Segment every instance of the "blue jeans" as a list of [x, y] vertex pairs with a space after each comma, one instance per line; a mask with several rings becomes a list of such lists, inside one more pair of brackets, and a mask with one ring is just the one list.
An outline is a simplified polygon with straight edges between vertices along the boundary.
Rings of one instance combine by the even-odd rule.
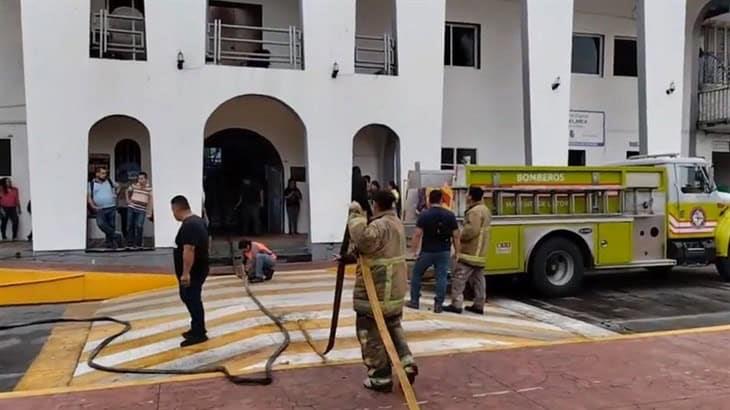
[[421, 282], [423, 274], [429, 267], [434, 266], [436, 277], [435, 302], [435, 306], [441, 306], [445, 299], [448, 277], [448, 268], [450, 261], [450, 251], [442, 252], [422, 252], [418, 257], [415, 263], [411, 280], [410, 289], [411, 296], [410, 301], [415, 304], [419, 303], [421, 287]]
[[129, 246], [134, 246], [141, 247], [143, 244], [143, 234], [146, 212], [134, 209], [130, 207], [128, 209], [127, 224], [128, 222], [127, 230], [128, 234], [127, 241]]
[[96, 222], [98, 227], [105, 235], [105, 243], [107, 247], [113, 247], [115, 248], [121, 245], [121, 235], [116, 232], [116, 218], [117, 214], [116, 207], [105, 208], [97, 210], [96, 215]]
[[270, 278], [273, 274], [273, 269], [275, 265], [275, 261], [270, 255], [262, 253], [256, 254], [255, 267], [255, 271], [254, 275], [258, 278], [266, 279]]

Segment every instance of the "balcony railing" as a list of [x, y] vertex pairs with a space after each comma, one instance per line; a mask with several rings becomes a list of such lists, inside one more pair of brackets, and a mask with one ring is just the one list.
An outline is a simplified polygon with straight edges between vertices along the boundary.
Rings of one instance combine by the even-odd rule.
[[206, 58], [208, 62], [219, 65], [239, 65], [253, 67], [303, 69], [302, 32], [295, 25], [287, 28], [272, 28], [225, 24], [219, 20], [215, 20], [207, 25], [207, 35]]
[[711, 53], [703, 52], [700, 57], [699, 83], [702, 89], [707, 88], [715, 88], [720, 85], [724, 85], [728, 84], [730, 79], [727, 68], [721, 59]]
[[356, 35], [355, 60], [355, 71], [358, 73], [363, 73], [385, 75], [397, 75], [397, 52], [396, 43], [393, 37], [389, 34], [385, 34], [381, 36]]
[[730, 86], [726, 85], [715, 89], [702, 91], [699, 94], [699, 116], [698, 121], [701, 128], [706, 128], [722, 124], [726, 124], [730, 123]]
[[129, 60], [146, 60], [146, 53], [145, 22], [143, 16], [133, 15], [140, 12], [133, 9], [123, 8], [111, 14], [104, 8], [92, 15], [90, 34], [90, 48], [92, 57]]

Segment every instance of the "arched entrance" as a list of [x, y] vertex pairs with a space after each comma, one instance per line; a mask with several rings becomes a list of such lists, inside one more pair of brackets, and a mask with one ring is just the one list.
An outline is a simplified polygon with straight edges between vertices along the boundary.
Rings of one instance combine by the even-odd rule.
[[[298, 216], [298, 232], [309, 233], [309, 211], [308, 188], [306, 176], [306, 130], [300, 118], [288, 105], [272, 97], [257, 95], [246, 95], [233, 98], [219, 106], [210, 116], [205, 126], [204, 163], [204, 187], [206, 199], [205, 207], [211, 222], [211, 229], [214, 236], [236, 237], [270, 235], [269, 242], [277, 242], [272, 238], [288, 232], [284, 193], [287, 182], [292, 178], [303, 195]], [[306, 237], [302, 236], [296, 246], [306, 247]]]
[[[114, 230], [121, 235], [121, 240], [114, 244], [109, 243], [109, 237], [102, 231], [106, 228], [96, 216], [100, 212], [87, 208], [87, 248], [93, 249], [117, 246], [121, 248], [138, 247], [129, 230], [129, 212], [127, 192], [129, 187], [136, 181], [141, 172], [145, 174], [151, 187], [152, 183], [150, 145], [150, 135], [146, 126], [137, 119], [123, 115], [112, 115], [97, 121], [90, 129], [89, 134], [86, 191], [91, 192], [97, 172], [103, 168], [114, 189], [114, 201], [103, 206], [114, 208], [114, 215], [106, 220], [108, 225], [113, 225]], [[142, 247], [154, 247], [152, 221], [146, 218], [142, 222]], [[152, 215], [152, 206], [150, 202], [147, 214]]]
[[[219, 131], [207, 138], [205, 142], [204, 167], [204, 176], [206, 196], [206, 208], [210, 221], [213, 234], [238, 234], [258, 236], [265, 233], [272, 234], [284, 233], [283, 195], [284, 177], [283, 164], [278, 152], [271, 142], [252, 130], [232, 128]], [[246, 214], [246, 207], [254, 205], [256, 215]]]
[[370, 124], [360, 129], [355, 135], [353, 143], [353, 165], [360, 167], [364, 176], [366, 175], [370, 177], [372, 181], [378, 181], [381, 187], [385, 188], [389, 181], [393, 181], [400, 185], [400, 147], [399, 138], [395, 132], [387, 126], [380, 124]]

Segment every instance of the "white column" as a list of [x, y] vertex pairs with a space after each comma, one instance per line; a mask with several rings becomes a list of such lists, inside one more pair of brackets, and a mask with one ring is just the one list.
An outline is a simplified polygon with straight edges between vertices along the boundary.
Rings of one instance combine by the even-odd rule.
[[685, 58], [685, 26], [686, 0], [637, 0], [639, 96], [639, 114], [640, 150], [642, 154], [683, 153], [682, 134], [682, 115], [684, 87], [683, 83]]
[[522, 38], [523, 42], [523, 74], [525, 149], [525, 162], [529, 165], [567, 165], [568, 156], [571, 71], [571, 53], [573, 18], [573, 0], [523, 0]]

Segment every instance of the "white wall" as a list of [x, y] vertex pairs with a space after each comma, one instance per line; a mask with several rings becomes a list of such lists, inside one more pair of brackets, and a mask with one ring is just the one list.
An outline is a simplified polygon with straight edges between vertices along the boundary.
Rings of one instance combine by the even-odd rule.
[[445, 67], [444, 80], [443, 132], [442, 147], [476, 148], [479, 164], [524, 164], [521, 35], [521, 7], [519, 2], [500, 0], [447, 0], [446, 22], [481, 24], [481, 69], [462, 67]]
[[624, 2], [617, 7], [607, 7], [606, 2], [575, 0], [574, 33], [599, 34], [604, 37], [604, 53], [603, 76], [572, 74], [571, 110], [601, 111], [605, 113], [606, 142], [604, 147], [570, 147], [573, 149], [586, 151], [586, 165], [596, 165], [625, 159], [627, 151], [638, 151], [638, 146], [632, 146], [631, 142], [638, 144], [639, 140], [638, 121], [638, 77], [630, 77], [614, 76], [613, 70], [614, 58], [614, 41], [616, 37], [625, 37], [636, 38], [636, 21], [632, 16], [632, 2]]
[[[22, 212], [20, 219], [19, 239], [24, 239], [31, 230], [31, 219], [26, 210], [27, 201], [29, 200], [30, 184], [28, 172], [28, 159], [25, 108], [25, 94], [23, 84], [23, 60], [20, 0], [2, 0], [0, 4], [0, 139], [11, 139], [11, 178], [14, 184], [19, 190], [22, 207]], [[10, 226], [7, 231], [10, 236]]]
[[[70, 184], [37, 184], [33, 186], [36, 250], [75, 249], [84, 247], [85, 210], [77, 206], [78, 198], [84, 196], [88, 128], [108, 114], [127, 114], [145, 123], [151, 135], [152, 171], [155, 176], [156, 246], [171, 246], [178, 225], [166, 211], [170, 197], [183, 192], [198, 212], [201, 201], [203, 133], [208, 116], [222, 103], [241, 94], [270, 95], [288, 104], [301, 118], [306, 127], [309, 188], [311, 201], [311, 241], [316, 244], [339, 242], [349, 202], [353, 136], [364, 124], [379, 123], [390, 126], [401, 138], [404, 172], [418, 159], [428, 168], [438, 168], [443, 85], [442, 45], [444, 12], [444, 0], [398, 0], [399, 77], [390, 77], [353, 74], [355, 0], [326, 0], [304, 2], [303, 17], [306, 71], [216, 66], [204, 65], [204, 27], [207, 7], [204, 0], [155, 0], [146, 3], [148, 62], [88, 59], [89, 2], [80, 0], [22, 0], [26, 61], [25, 70], [28, 105], [29, 148], [32, 154], [31, 177], [36, 181], [52, 180], [62, 168]], [[178, 51], [185, 52], [185, 69], [178, 72], [175, 62]], [[340, 76], [334, 80], [329, 77], [334, 61], [340, 64]], [[61, 221], [57, 218], [59, 208], [67, 215]], [[48, 70], [48, 61], [54, 61], [54, 70]]]

